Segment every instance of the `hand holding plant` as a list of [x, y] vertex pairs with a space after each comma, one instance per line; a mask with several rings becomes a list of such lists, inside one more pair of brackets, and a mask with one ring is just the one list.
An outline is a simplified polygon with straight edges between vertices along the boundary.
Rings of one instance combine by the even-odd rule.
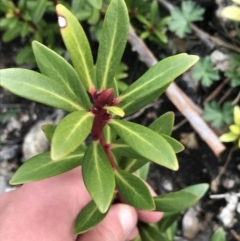
[[[30, 70], [18, 69], [11, 69], [1, 70], [1, 86], [20, 96], [71, 112], [56, 126], [50, 125], [43, 126], [43, 130], [51, 145], [51, 151], [34, 156], [21, 166], [11, 180], [11, 184], [18, 184], [37, 181], [63, 173], [81, 165], [84, 184], [93, 200], [80, 213], [76, 220], [74, 233], [82, 233], [94, 227], [105, 218], [115, 200], [123, 200], [130, 205], [140, 210], [152, 210], [168, 212], [179, 212], [195, 203], [207, 189], [206, 185], [200, 186], [194, 190], [190, 189], [164, 195], [153, 197], [143, 181], [132, 173], [150, 161], [174, 170], [178, 169], [176, 154], [184, 149], [181, 143], [170, 137], [173, 125], [173, 113], [168, 113], [158, 118], [147, 127], [121, 119], [125, 115], [130, 115], [156, 99], [164, 92], [174, 79], [197, 62], [198, 57], [193, 55], [181, 54], [164, 59], [150, 69], [120, 94], [114, 77], [116, 69], [121, 59], [127, 41], [129, 24], [127, 9], [123, 0], [112, 0], [106, 13], [101, 36], [96, 64], [94, 65], [89, 43], [83, 30], [77, 19], [63, 5], [57, 5], [57, 11], [61, 33], [66, 46], [70, 55], [73, 66], [54, 52], [38, 42], [33, 41], [33, 49], [41, 74]], [[91, 133], [92, 142], [87, 147], [84, 142]]]

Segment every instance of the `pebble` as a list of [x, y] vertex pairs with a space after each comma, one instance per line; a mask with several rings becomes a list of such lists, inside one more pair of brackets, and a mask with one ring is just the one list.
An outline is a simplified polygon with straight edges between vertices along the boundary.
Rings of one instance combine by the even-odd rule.
[[226, 228], [230, 228], [234, 225], [235, 221], [235, 211], [237, 207], [238, 203], [238, 197], [235, 195], [231, 195], [227, 197], [226, 196], [227, 205], [223, 208], [218, 216], [219, 220], [221, 220], [221, 221]]
[[33, 126], [25, 137], [22, 149], [23, 149], [23, 161], [25, 161], [32, 157], [36, 155], [44, 152], [48, 150], [49, 148], [49, 143], [46, 138], [41, 128], [43, 125], [52, 123], [50, 122], [52, 121], [39, 121]]
[[214, 50], [211, 54], [210, 57], [212, 62], [215, 63], [215, 68], [222, 71], [223, 72], [227, 71], [227, 69], [228, 71], [231, 65], [231, 62], [229, 56], [229, 54], [226, 54], [218, 50]]
[[195, 207], [190, 207], [186, 213], [184, 215], [182, 222], [183, 233], [184, 237], [185, 237], [189, 239], [194, 239], [200, 231], [201, 229], [201, 225], [199, 221], [198, 216], [197, 208]]

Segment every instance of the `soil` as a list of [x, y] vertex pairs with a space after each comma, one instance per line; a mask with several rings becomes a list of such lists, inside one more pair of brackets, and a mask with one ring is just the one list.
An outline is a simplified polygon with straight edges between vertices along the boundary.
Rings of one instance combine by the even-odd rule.
[[[206, 183], [210, 184], [215, 179], [219, 172], [226, 162], [231, 151], [232, 146], [228, 144], [226, 150], [220, 157], [216, 157], [211, 150], [198, 136], [188, 122], [173, 130], [173, 137], [179, 140], [186, 140], [186, 136], [191, 139], [187, 142], [187, 146], [185, 150], [177, 155], [180, 167], [178, 171], [174, 172], [162, 167], [152, 164], [150, 170], [148, 180], [158, 194], [179, 190], [187, 186], [200, 183]], [[10, 180], [11, 176], [22, 163], [23, 159], [23, 155], [22, 146], [26, 135], [34, 124], [45, 119], [54, 113], [55, 109], [17, 97], [0, 88], [0, 101], [1, 105], [0, 114], [0, 134], [1, 138], [0, 145], [0, 176], [4, 177], [6, 182]], [[232, 154], [231, 160], [223, 175], [221, 176], [217, 192], [210, 188], [208, 192], [199, 204], [200, 210], [198, 214], [200, 228], [199, 235], [192, 240], [199, 240], [208, 241], [211, 234], [217, 226], [223, 226], [227, 234], [227, 241], [236, 241], [232, 231], [240, 234], [240, 210], [235, 209], [234, 213], [235, 217], [235, 223], [229, 228], [224, 225], [218, 217], [220, 212], [227, 204], [226, 198], [216, 199], [211, 199], [209, 196], [213, 194], [240, 193], [240, 151], [237, 151]], [[132, 120], [143, 124], [147, 124], [162, 114], [168, 111], [174, 111], [176, 118], [175, 123], [175, 127], [185, 119], [168, 99], [163, 94], [159, 105], [149, 108]], [[125, 82], [131, 83], [147, 70], [146, 66], [140, 61], [136, 53], [131, 51], [131, 46], [128, 45], [123, 60], [129, 67], [128, 77]], [[216, 86], [206, 89], [199, 85], [196, 89], [191, 88], [181, 77], [176, 81], [193, 100], [197, 104], [201, 105], [206, 97]], [[6, 68], [15, 66], [14, 57], [18, 48], [18, 41], [14, 41], [9, 44], [1, 44], [1, 68]], [[197, 44], [183, 47], [189, 52], [200, 55], [204, 53], [209, 53], [209, 49], [192, 35]], [[168, 53], [169, 50], [163, 49], [151, 42], [147, 42], [148, 45], [159, 59]], [[212, 34], [217, 32], [220, 27], [203, 23], [199, 26]], [[184, 212], [179, 219], [177, 237], [183, 237], [183, 227], [182, 220], [185, 214]], [[214, 7], [212, 6], [205, 12], [209, 16]], [[209, 1], [201, 1], [203, 6]], [[10, 186], [6, 185], [4, 191], [8, 190]], [[175, 40], [183, 42], [172, 35]], [[190, 37], [188, 43], [192, 43]], [[29, 68], [33, 66], [21, 66]], [[230, 94], [229, 99], [234, 98]], [[185, 132], [185, 138], [181, 137]], [[191, 145], [196, 143], [197, 146]]]

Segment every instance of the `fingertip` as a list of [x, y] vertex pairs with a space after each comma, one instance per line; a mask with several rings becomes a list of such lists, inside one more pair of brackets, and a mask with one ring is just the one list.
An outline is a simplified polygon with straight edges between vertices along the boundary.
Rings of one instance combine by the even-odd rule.
[[155, 223], [160, 221], [163, 216], [163, 213], [162, 212], [152, 211], [148, 211], [138, 210], [138, 216], [141, 221], [148, 223]]

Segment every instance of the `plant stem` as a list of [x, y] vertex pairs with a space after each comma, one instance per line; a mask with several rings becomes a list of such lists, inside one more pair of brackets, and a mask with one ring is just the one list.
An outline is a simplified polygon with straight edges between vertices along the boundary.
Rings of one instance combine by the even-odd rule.
[[[31, 26], [34, 31], [37, 32], [38, 30], [38, 26], [31, 20], [27, 20], [29, 21], [26, 21], [29, 25], [30, 26]], [[15, 16], [19, 18], [18, 19], [22, 20], [23, 21], [25, 21], [22, 16], [22, 13], [19, 11], [20, 12], [14, 11]]]
[[101, 145], [103, 148], [111, 164], [113, 169], [116, 169], [116, 165], [114, 161], [112, 153], [110, 149], [110, 143], [106, 143], [103, 136], [103, 130], [108, 121], [113, 117], [111, 115], [106, 112], [108, 111], [104, 109], [104, 106], [109, 106], [114, 105], [114, 93], [113, 89], [106, 89], [101, 92], [97, 92], [97, 90], [95, 93], [91, 94], [93, 99], [94, 104], [92, 109], [92, 113], [95, 115], [91, 132], [92, 138], [94, 141], [99, 140]]

